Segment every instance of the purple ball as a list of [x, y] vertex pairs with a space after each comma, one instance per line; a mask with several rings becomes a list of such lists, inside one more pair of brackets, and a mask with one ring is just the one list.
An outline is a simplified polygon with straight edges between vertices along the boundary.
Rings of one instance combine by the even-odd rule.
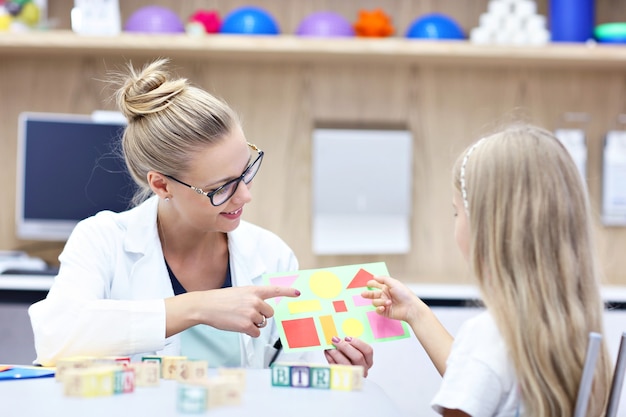
[[351, 23], [341, 15], [333, 12], [317, 12], [308, 16], [302, 20], [295, 33], [300, 36], [323, 37], [351, 37], [355, 35], [354, 29]]
[[159, 6], [146, 6], [135, 11], [128, 19], [125, 25], [124, 30], [128, 32], [157, 33], [180, 33], [185, 32], [184, 24], [175, 12], [167, 8]]

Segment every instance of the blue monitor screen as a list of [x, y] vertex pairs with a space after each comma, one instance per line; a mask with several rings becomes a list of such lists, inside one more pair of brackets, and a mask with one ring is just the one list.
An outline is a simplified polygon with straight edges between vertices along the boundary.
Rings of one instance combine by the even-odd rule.
[[122, 211], [128, 209], [136, 187], [119, 152], [121, 136], [125, 125], [121, 122], [94, 122], [90, 116], [37, 113], [22, 113], [20, 117], [20, 129], [18, 167], [17, 235], [21, 238], [43, 240], [66, 240], [77, 222], [103, 210]]

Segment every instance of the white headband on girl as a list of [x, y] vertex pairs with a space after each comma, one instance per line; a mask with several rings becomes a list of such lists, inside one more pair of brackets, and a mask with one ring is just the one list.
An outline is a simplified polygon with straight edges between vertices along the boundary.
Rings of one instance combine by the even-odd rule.
[[478, 141], [470, 147], [468, 151], [464, 157], [461, 165], [460, 174], [461, 192], [466, 213], [469, 214], [469, 206], [467, 198], [466, 177], [466, 166], [470, 156], [475, 149], [479, 146], [484, 139], [484, 138]]

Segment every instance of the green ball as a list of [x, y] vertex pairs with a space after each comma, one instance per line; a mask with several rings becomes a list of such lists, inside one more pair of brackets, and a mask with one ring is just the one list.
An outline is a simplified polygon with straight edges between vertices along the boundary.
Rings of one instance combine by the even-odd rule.
[[594, 31], [594, 35], [598, 42], [613, 43], [626, 43], [626, 22], [615, 22], [613, 23], [606, 23], [597, 25]]

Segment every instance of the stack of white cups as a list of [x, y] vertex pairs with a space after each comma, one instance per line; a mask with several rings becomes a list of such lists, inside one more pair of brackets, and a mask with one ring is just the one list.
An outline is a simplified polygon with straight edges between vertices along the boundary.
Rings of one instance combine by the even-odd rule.
[[490, 0], [488, 4], [488, 10], [480, 16], [479, 26], [471, 30], [469, 39], [474, 44], [527, 45], [542, 45], [548, 43], [550, 39], [550, 34], [546, 27], [546, 17], [537, 13], [537, 6], [534, 0]]

